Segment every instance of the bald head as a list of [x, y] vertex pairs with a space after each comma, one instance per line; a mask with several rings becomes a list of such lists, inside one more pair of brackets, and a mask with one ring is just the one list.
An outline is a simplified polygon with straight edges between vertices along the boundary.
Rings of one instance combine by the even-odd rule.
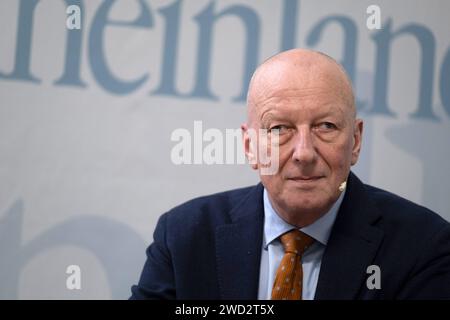
[[[351, 83], [342, 66], [330, 57], [324, 54], [310, 50], [294, 49], [273, 56], [258, 67], [251, 80], [248, 95], [248, 122], [242, 124], [244, 148], [248, 159], [255, 160], [251, 166], [260, 172], [261, 181], [268, 193], [271, 203], [278, 214], [288, 223], [300, 227], [310, 224], [318, 219], [329, 210], [341, 195], [343, 182], [348, 178], [350, 167], [358, 161], [362, 138], [363, 123], [361, 119], [356, 119], [354, 99]], [[276, 165], [275, 173], [265, 174], [262, 170], [268, 163]], [[270, 161], [259, 160], [261, 150], [270, 150]], [[262, 129], [263, 134], [252, 137], [252, 133]]]
[[293, 49], [278, 54], [268, 59], [259, 66], [254, 73], [250, 82], [247, 99], [249, 123], [251, 121], [258, 105], [258, 101], [264, 100], [270, 94], [277, 90], [281, 91], [300, 90], [304, 89], [306, 95], [311, 88], [321, 86], [327, 89], [328, 93], [341, 101], [348, 111], [350, 116], [354, 119], [356, 115], [354, 97], [351, 82], [343, 67], [332, 58], [321, 52], [303, 49]]

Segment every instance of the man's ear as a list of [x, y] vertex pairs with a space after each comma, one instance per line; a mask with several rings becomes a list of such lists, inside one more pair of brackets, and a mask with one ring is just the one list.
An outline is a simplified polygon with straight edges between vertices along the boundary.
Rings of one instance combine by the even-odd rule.
[[257, 160], [256, 155], [256, 151], [254, 146], [256, 146], [256, 141], [252, 141], [252, 140], [252, 136], [254, 136], [253, 138], [257, 138], [255, 136], [250, 134], [249, 129], [247, 123], [243, 123], [241, 126], [243, 143], [245, 156], [251, 165], [251, 167], [255, 170], [259, 169], [258, 168]]
[[363, 120], [361, 119], [356, 119], [355, 122], [354, 126], [353, 141], [351, 164], [352, 165], [356, 164], [358, 160], [361, 148], [362, 141], [363, 127]]

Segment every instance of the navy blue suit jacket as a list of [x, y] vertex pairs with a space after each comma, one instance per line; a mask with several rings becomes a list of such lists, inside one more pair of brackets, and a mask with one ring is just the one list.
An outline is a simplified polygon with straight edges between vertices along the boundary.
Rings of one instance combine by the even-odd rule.
[[[314, 299], [450, 299], [450, 224], [433, 212], [388, 192], [364, 184], [351, 172], [347, 184], [347, 191], [339, 211], [323, 256], [316, 292]], [[154, 241], [147, 250], [147, 258], [138, 285], [133, 286], [131, 299], [257, 299], [263, 232], [263, 186], [259, 184], [252, 187], [234, 190], [192, 200], [173, 209], [160, 217], [154, 233]], [[381, 289], [369, 289], [366, 284], [368, 277], [367, 269], [368, 265], [378, 265], [381, 271]]]

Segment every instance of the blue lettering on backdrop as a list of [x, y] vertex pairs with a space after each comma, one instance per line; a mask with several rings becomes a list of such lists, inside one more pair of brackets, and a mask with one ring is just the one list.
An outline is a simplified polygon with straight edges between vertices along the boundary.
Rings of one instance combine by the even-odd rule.
[[209, 81], [209, 70], [211, 65], [210, 60], [211, 54], [213, 25], [216, 20], [227, 15], [233, 15], [239, 17], [246, 27], [246, 45], [243, 83], [244, 85], [240, 95], [232, 99], [236, 102], [245, 101], [247, 88], [247, 84], [253, 71], [256, 67], [258, 59], [259, 36], [260, 24], [258, 15], [254, 10], [242, 5], [235, 5], [228, 8], [218, 14], [214, 15], [214, 7], [215, 3], [213, 0], [204, 10], [194, 18], [198, 22], [200, 31], [197, 60], [197, 78], [195, 82], [195, 87], [190, 97], [208, 97], [217, 99], [210, 91], [208, 87]]
[[[344, 32], [343, 49], [343, 57], [341, 62], [353, 83], [356, 83], [356, 58], [357, 36], [357, 28], [354, 22], [350, 18], [343, 16], [338, 15], [334, 16], [330, 16], [318, 22], [316, 25], [311, 31], [306, 41], [307, 45], [312, 47], [316, 45], [321, 38], [323, 30], [330, 22], [335, 22], [341, 25]], [[357, 100], [356, 103], [358, 110], [363, 110], [367, 103], [363, 101]]]
[[[234, 6], [214, 16], [214, 1], [195, 17], [199, 25], [200, 30], [198, 51], [196, 79], [194, 90], [188, 95], [184, 95], [176, 90], [175, 83], [177, 63], [179, 30], [180, 12], [182, 0], [177, 0], [171, 5], [158, 10], [164, 17], [165, 25], [165, 32], [161, 81], [157, 89], [153, 90], [153, 94], [160, 95], [165, 95], [177, 97], [190, 97], [217, 100], [218, 98], [211, 91], [208, 85], [209, 81], [209, 73], [212, 38], [211, 30], [216, 19], [228, 15], [235, 15], [243, 21], [246, 29], [246, 46], [243, 76], [242, 77], [242, 87], [240, 95], [236, 96], [232, 101], [239, 102], [245, 101], [248, 84], [253, 71], [256, 67], [258, 59], [258, 53], [260, 34], [260, 22], [258, 16], [254, 11], [247, 7], [241, 6]], [[284, 6], [282, 25], [281, 51], [295, 47], [296, 28], [298, 5], [298, 0], [284, 0]]]
[[34, 10], [39, 0], [21, 0], [19, 5], [18, 20], [18, 27], [16, 41], [15, 61], [14, 68], [11, 74], [4, 74], [0, 71], [0, 79], [5, 78], [11, 80], [28, 81], [38, 83], [42, 82], [31, 74], [29, 68], [30, 70], [31, 41], [32, 25], [33, 27]]
[[446, 54], [443, 62], [440, 74], [440, 84], [439, 89], [442, 103], [444, 108], [448, 115], [450, 115], [450, 85], [449, 87], [450, 81], [450, 49], [449, 49]]
[[148, 78], [148, 74], [144, 75], [138, 79], [126, 82], [119, 79], [111, 73], [106, 63], [106, 58], [103, 45], [105, 27], [108, 25], [112, 26], [145, 27], [149, 28], [153, 26], [153, 20], [146, 4], [143, 0], [138, 0], [141, 8], [141, 14], [137, 19], [131, 22], [121, 21], [114, 21], [108, 20], [108, 13], [116, 0], [105, 0], [101, 5], [94, 18], [91, 29], [89, 40], [89, 57], [92, 71], [99, 84], [107, 90], [116, 94], [127, 94], [139, 88]]
[[[138, 233], [123, 222], [116, 221], [105, 216], [82, 214], [62, 222], [39, 234], [25, 244], [21, 243], [23, 218], [25, 214], [25, 205], [23, 199], [18, 199], [4, 212], [0, 212], [0, 251], [2, 258], [0, 262], [0, 282], [2, 286], [0, 293], [0, 299], [15, 299], [19, 297], [20, 276], [23, 269], [32, 259], [51, 249], [63, 246], [73, 246], [89, 252], [95, 256], [102, 265], [113, 299], [125, 299], [129, 294], [130, 284], [134, 283], [142, 265], [142, 253], [147, 243]], [[58, 265], [58, 259], [48, 264], [49, 269]], [[60, 277], [57, 273], [51, 276]], [[45, 279], [40, 282], [45, 284]], [[120, 256], [121, 252], [126, 254]], [[88, 287], [93, 285], [88, 283]]]
[[[242, 69], [236, 68], [236, 72], [240, 72], [241, 90], [232, 100], [239, 103], [244, 101], [250, 77], [259, 60], [261, 22], [258, 13], [249, 7], [239, 4], [229, 6], [217, 13], [215, 9], [215, 1], [210, 1], [193, 19], [197, 24], [199, 30], [196, 57], [195, 71], [193, 75], [193, 89], [187, 93], [177, 92], [175, 81], [176, 77], [180, 25], [183, 0], [177, 0], [169, 5], [158, 10], [163, 18], [165, 26], [162, 67], [159, 85], [151, 93], [155, 95], [165, 95], [181, 98], [193, 98], [213, 100], [219, 100], [221, 95], [211, 92], [210, 84], [211, 58], [215, 24], [222, 18], [229, 17], [238, 18], [242, 24], [245, 35]], [[393, 41], [404, 35], [410, 35], [418, 42], [421, 55], [418, 73], [419, 85], [417, 108], [410, 116], [414, 118], [430, 120], [439, 120], [433, 109], [433, 95], [436, 42], [434, 35], [427, 27], [416, 23], [410, 23], [392, 31], [392, 18], [389, 18], [383, 28], [371, 35], [375, 45], [374, 88], [374, 96], [371, 108], [365, 108], [366, 101], [357, 101], [358, 108], [365, 110], [369, 114], [396, 117], [394, 110], [388, 103], [388, 74]], [[110, 93], [121, 95], [129, 94], [143, 85], [149, 78], [148, 72], [131, 81], [125, 81], [112, 74], [107, 62], [104, 41], [106, 27], [153, 28], [154, 22], [147, 0], [138, 0], [141, 14], [133, 21], [112, 21], [108, 16], [116, 0], [104, 0], [100, 5], [93, 19], [88, 41], [88, 52], [90, 67], [97, 83]], [[18, 14], [15, 55], [13, 70], [9, 73], [0, 72], [0, 80], [24, 81], [38, 84], [42, 81], [30, 71], [32, 48], [33, 19], [39, 0], [20, 0]], [[326, 27], [331, 23], [338, 23], [343, 29], [342, 62], [354, 83], [356, 77], [358, 30], [354, 21], [349, 17], [338, 15], [333, 15], [321, 19], [306, 36], [307, 45], [313, 47], [318, 44]], [[61, 77], [53, 83], [58, 86], [88, 87], [80, 77], [82, 40], [82, 30], [67, 30], [67, 37], [64, 69]], [[300, 0], [283, 0], [281, 21], [280, 50], [296, 47], [298, 16], [300, 6]], [[448, 51], [442, 63], [439, 76], [439, 92], [444, 109], [450, 116], [450, 91], [445, 89], [450, 80], [450, 55]], [[83, 0], [65, 0], [60, 3], [73, 4], [83, 7]]]
[[437, 120], [437, 116], [432, 112], [432, 94], [435, 50], [435, 40], [433, 35], [430, 30], [423, 26], [413, 23], [405, 26], [393, 33], [391, 32], [392, 20], [388, 19], [386, 25], [377, 33], [373, 37], [376, 43], [377, 50], [376, 56], [375, 80], [374, 99], [372, 113], [388, 115], [392, 117], [396, 115], [389, 109], [387, 102], [388, 93], [387, 90], [391, 43], [395, 37], [405, 34], [409, 34], [415, 37], [419, 44], [421, 49], [421, 63], [419, 77], [420, 80], [418, 110], [410, 116], [418, 118]]
[[162, 56], [163, 58], [161, 76], [161, 81], [159, 87], [152, 93], [160, 95], [166, 95], [176, 97], [181, 97], [180, 93], [176, 91], [175, 84], [175, 74], [177, 67], [177, 63], [179, 36], [180, 8], [182, 0], [177, 0], [171, 5], [157, 10], [164, 16], [165, 26], [165, 34], [163, 52]]
[[[86, 87], [86, 85], [80, 78], [80, 71], [82, 40], [82, 28], [67, 31], [66, 55], [64, 72], [60, 79], [57, 80], [53, 83], [56, 85], [64, 85], [73, 86]], [[66, 0], [67, 6], [76, 5], [80, 7], [81, 12], [83, 12], [83, 4], [81, 0]], [[84, 16], [82, 13], [81, 18], [81, 25], [84, 25]]]
[[283, 13], [282, 18], [281, 41], [280, 51], [283, 51], [294, 48], [296, 47], [297, 25], [298, 17], [297, 19], [298, 7], [298, 0], [284, 0]]

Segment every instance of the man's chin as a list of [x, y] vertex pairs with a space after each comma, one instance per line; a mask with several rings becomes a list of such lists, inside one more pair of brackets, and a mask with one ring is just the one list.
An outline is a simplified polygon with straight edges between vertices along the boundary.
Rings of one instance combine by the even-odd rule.
[[285, 202], [287, 207], [288, 208], [296, 212], [315, 212], [320, 211], [325, 207], [321, 201], [317, 201], [317, 200], [306, 197], [299, 197], [301, 198], [292, 199], [290, 202], [289, 200]]
[[312, 224], [323, 216], [327, 211], [327, 207], [319, 206], [315, 204], [309, 204], [301, 203], [297, 203], [292, 203], [285, 208], [285, 212], [281, 216], [283, 220], [292, 225], [302, 228]]

